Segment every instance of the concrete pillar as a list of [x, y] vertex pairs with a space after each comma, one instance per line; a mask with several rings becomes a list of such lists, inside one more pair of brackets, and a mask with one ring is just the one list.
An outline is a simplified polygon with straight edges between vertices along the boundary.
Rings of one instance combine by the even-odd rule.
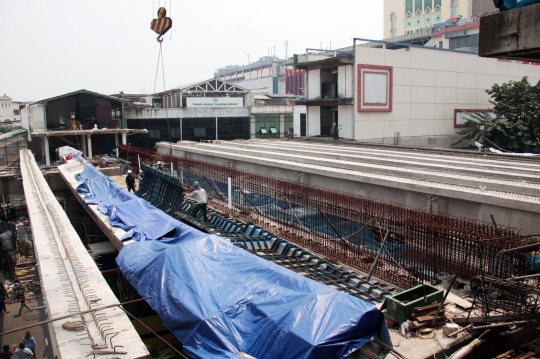
[[49, 166], [51, 165], [50, 155], [49, 148], [49, 144], [48, 137], [46, 136], [43, 137], [43, 142], [45, 155], [46, 165]]
[[256, 116], [253, 114], [251, 114], [250, 119], [250, 139], [255, 139], [256, 137]]
[[285, 132], [284, 124], [285, 114], [281, 113], [280, 115], [279, 132], [279, 137], [285, 137], [285, 135], [284, 130]]
[[81, 151], [82, 151], [84, 156], [87, 156], [87, 145], [85, 140], [85, 136], [83, 135], [80, 136], [81, 147]]
[[87, 141], [88, 151], [88, 155], [87, 157], [91, 159], [93, 156], [92, 152], [92, 148], [91, 135], [87, 135]]
[[115, 143], [115, 148], [117, 148], [119, 144], [118, 136], [119, 135], [115, 133], [114, 135]]
[[127, 145], [127, 135], [126, 133], [122, 133], [122, 143], [123, 145]]

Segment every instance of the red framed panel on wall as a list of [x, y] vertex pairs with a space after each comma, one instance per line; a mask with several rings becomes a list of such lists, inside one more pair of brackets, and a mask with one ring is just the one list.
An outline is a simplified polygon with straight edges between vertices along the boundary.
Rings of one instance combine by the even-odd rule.
[[358, 64], [358, 112], [392, 112], [393, 81], [393, 67], [362, 64]]
[[454, 112], [454, 128], [460, 128], [467, 127], [466, 122], [466, 120], [469, 114], [475, 112], [487, 112], [492, 114], [492, 117], [495, 117], [493, 113], [489, 110], [485, 109], [455, 109]]

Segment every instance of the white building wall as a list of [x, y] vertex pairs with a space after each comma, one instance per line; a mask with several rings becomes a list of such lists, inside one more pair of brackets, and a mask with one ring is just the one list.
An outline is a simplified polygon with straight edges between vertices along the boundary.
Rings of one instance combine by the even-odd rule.
[[318, 68], [317, 70], [312, 70], [307, 72], [307, 98], [308, 100], [320, 98], [321, 94], [321, 77], [320, 79], [321, 72]]
[[298, 106], [294, 106], [293, 120], [294, 136], [296, 137], [300, 136], [301, 132], [300, 125], [301, 125], [300, 120], [300, 116], [302, 113], [306, 114], [306, 122], [307, 120], [307, 106], [301, 105], [296, 105]]
[[320, 112], [321, 108], [318, 106], [308, 106], [307, 109], [307, 121], [306, 125], [307, 127], [306, 132], [307, 136], [317, 136], [321, 134], [320, 117]]
[[391, 112], [357, 112], [358, 98], [355, 94], [355, 139], [370, 139], [394, 137], [397, 132], [403, 137], [452, 135], [461, 129], [454, 127], [454, 109], [484, 109], [491, 108], [486, 90], [496, 83], [500, 84], [513, 80], [518, 81], [527, 75], [531, 83], [537, 83], [540, 78], [540, 66], [528, 65], [478, 57], [477, 55], [447, 51], [441, 51], [429, 48], [411, 48], [407, 51], [401, 50], [387, 50], [372, 48], [356, 47], [356, 65], [361, 64], [388, 66], [393, 67], [393, 108]]
[[29, 110], [29, 128], [30, 132], [41, 131], [45, 129], [45, 106], [42, 104], [32, 104], [28, 106]]
[[14, 113], [19, 110], [20, 103], [14, 102], [6, 96], [5, 99], [0, 99], [0, 126], [4, 122], [8, 122], [20, 124], [21, 117], [20, 116], [20, 112], [18, 115]]
[[259, 93], [267, 94], [265, 93], [273, 94], [273, 77], [267, 77], [265, 78], [259, 78], [249, 79], [242, 81], [235, 82], [235, 86], [236, 85], [249, 89], [256, 93], [261, 94]]
[[343, 106], [338, 106], [338, 123], [339, 137], [349, 139], [354, 139], [354, 106], [348, 105]]
[[338, 66], [338, 98], [349, 98], [353, 96], [353, 92], [352, 85], [353, 81], [352, 74], [352, 65], [348, 65], [344, 66]]

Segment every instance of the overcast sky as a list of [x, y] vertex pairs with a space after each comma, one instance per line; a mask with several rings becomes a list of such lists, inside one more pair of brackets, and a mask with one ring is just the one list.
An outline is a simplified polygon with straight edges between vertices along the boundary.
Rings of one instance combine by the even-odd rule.
[[[285, 58], [284, 41], [288, 40], [288, 55], [305, 52], [306, 48], [337, 48], [352, 45], [352, 37], [381, 39], [383, 31], [382, 1], [348, 0], [323, 1], [319, 0], [200, 0], [196, 1], [160, 0], [0, 0], [0, 95], [6, 94], [17, 101], [31, 101], [44, 99], [84, 88], [105, 94], [153, 92], [159, 48], [155, 33], [150, 30], [150, 22], [156, 15], [159, 6], [166, 6], [168, 17], [173, 19], [173, 27], [164, 37], [163, 48], [166, 89], [211, 78], [216, 69], [228, 65], [243, 65], [248, 63], [248, 54], [252, 62], [274, 50], [277, 57]], [[160, 68], [156, 91], [163, 91], [164, 87]]]

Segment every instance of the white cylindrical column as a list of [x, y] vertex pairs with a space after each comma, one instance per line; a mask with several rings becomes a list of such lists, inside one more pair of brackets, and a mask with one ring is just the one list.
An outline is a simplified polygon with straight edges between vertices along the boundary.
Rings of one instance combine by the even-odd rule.
[[93, 155], [92, 152], [92, 147], [91, 136], [89, 135], [87, 135], [87, 144], [88, 158], [91, 159], [92, 159]]
[[51, 165], [49, 147], [49, 141], [47, 136], [43, 136], [44, 142], [45, 161], [47, 166], [49, 166]]
[[229, 176], [228, 178], [228, 208], [231, 209], [232, 209], [232, 180]]

